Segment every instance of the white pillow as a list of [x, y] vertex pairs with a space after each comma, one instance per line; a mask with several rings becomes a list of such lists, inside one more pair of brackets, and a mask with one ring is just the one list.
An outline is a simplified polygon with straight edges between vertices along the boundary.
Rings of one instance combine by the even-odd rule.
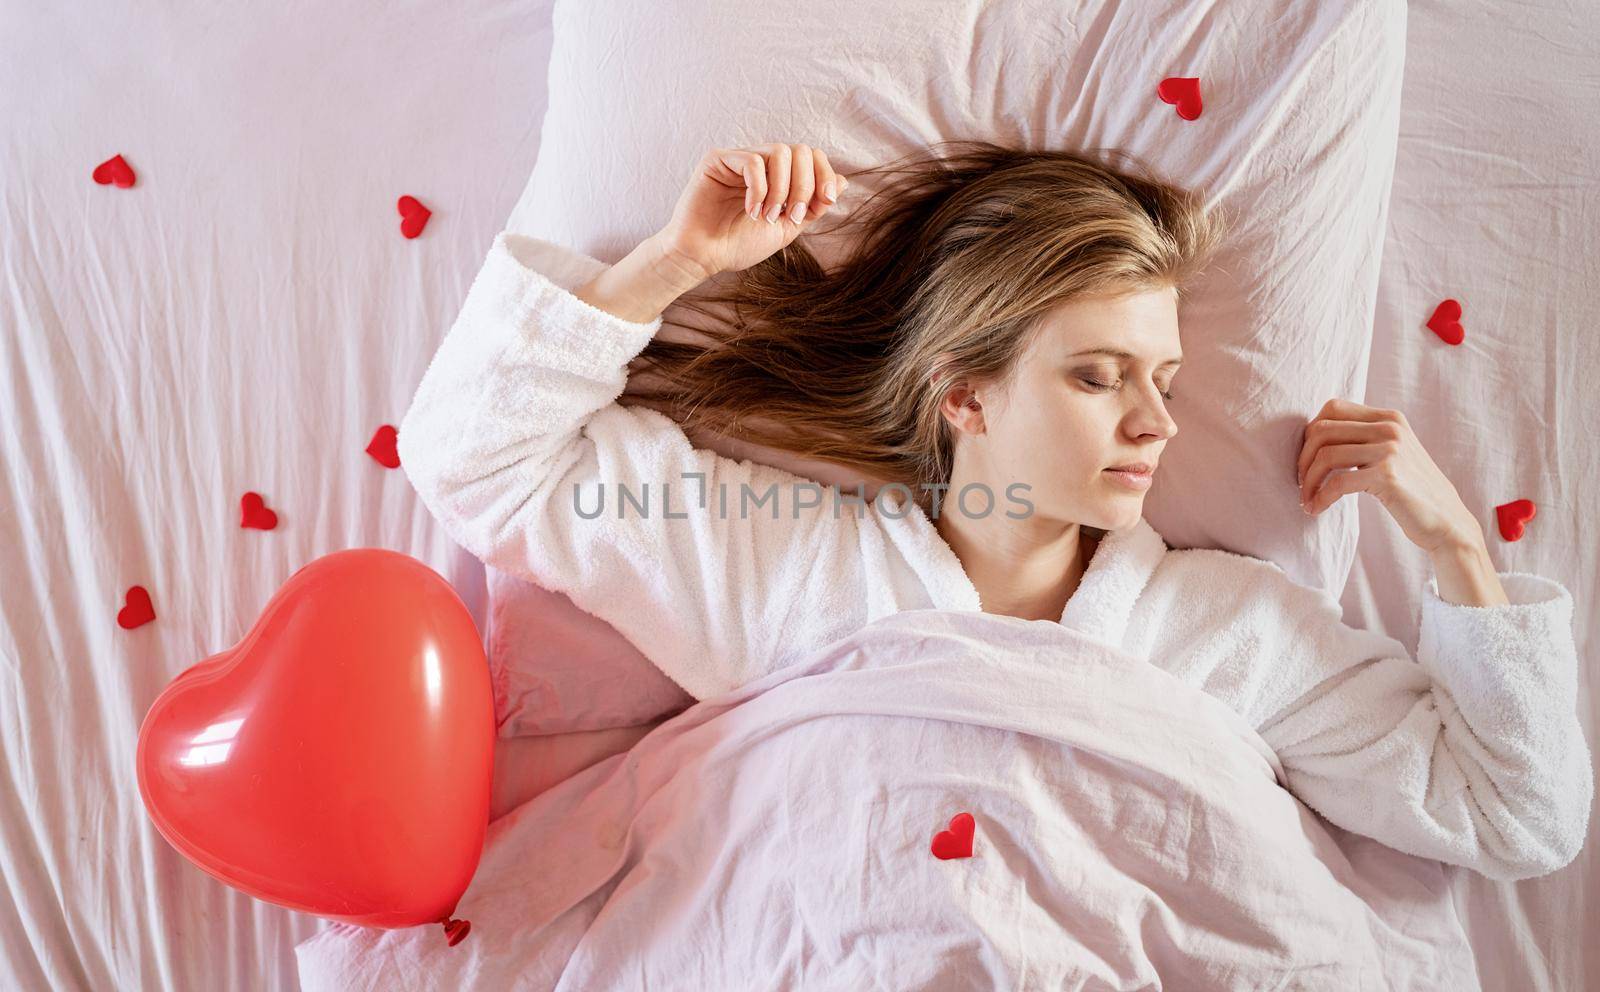
[[[1362, 397], [1396, 143], [1407, 9], [1403, 3], [1303, 4], [1171, 0], [1138, 5], [1033, 0], [983, 6], [888, 0], [869, 5], [828, 0], [806, 5], [723, 1], [671, 6], [557, 0], [547, 106], [537, 164], [506, 226], [613, 263], [666, 222], [695, 162], [709, 149], [783, 141], [819, 146], [844, 173], [919, 151], [938, 140], [976, 138], [1030, 148], [1123, 149], [1148, 162], [1164, 179], [1199, 188], [1228, 215], [1233, 235], [1209, 272], [1188, 290], [1179, 312], [1186, 362], [1170, 406], [1180, 430], [1163, 451], [1162, 476], [1146, 498], [1145, 519], [1173, 545], [1223, 548], [1277, 562], [1295, 580], [1339, 596], [1354, 557], [1357, 532], [1356, 500], [1343, 500], [1313, 520], [1299, 509], [1294, 467], [1304, 425], [1331, 396]], [[1199, 76], [1204, 110], [1190, 122], [1157, 97], [1158, 83], [1172, 76]], [[763, 449], [753, 457], [827, 482], [854, 480]], [[697, 443], [746, 458], [751, 448], [696, 435]], [[826, 267], [843, 247], [804, 235]], [[865, 181], [852, 184], [845, 211], [876, 189]]]

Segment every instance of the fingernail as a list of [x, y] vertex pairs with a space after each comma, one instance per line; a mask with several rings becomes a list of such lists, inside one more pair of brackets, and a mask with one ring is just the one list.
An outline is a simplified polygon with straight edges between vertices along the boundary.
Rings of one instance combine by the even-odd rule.
[[767, 213], [766, 218], [769, 224], [776, 223], [782, 211], [782, 203], [774, 205]]
[[825, 185], [825, 196], [831, 201], [836, 200], [836, 192], [835, 185], [831, 182]]
[[793, 221], [798, 224], [802, 222], [806, 213], [806, 205], [803, 203], [797, 205], [793, 212]]

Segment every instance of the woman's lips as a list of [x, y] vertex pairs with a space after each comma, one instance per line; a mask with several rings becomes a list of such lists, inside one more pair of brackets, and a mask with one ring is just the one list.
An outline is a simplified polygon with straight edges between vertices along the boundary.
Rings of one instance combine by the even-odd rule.
[[1153, 484], [1153, 473], [1139, 473], [1125, 470], [1108, 469], [1103, 470], [1119, 484], [1134, 490], [1146, 490]]

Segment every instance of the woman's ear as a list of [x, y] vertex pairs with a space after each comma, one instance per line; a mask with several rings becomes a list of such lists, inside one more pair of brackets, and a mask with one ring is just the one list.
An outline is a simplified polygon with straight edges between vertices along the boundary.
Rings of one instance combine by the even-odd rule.
[[981, 434], [984, 430], [984, 420], [981, 402], [976, 393], [965, 381], [953, 382], [941, 398], [939, 408], [942, 415], [959, 431], [969, 434]]
[[930, 384], [943, 388], [938, 407], [942, 416], [963, 433], [978, 434], [983, 432], [984, 427], [981, 401], [976, 392], [977, 382], [961, 376], [947, 364], [952, 356], [942, 353], [935, 359], [935, 370], [930, 375]]

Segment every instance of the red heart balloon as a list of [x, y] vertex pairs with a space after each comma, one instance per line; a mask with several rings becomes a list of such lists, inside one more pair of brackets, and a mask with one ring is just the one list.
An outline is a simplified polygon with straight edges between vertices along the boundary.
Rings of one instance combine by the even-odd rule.
[[948, 830], [939, 832], [932, 840], [932, 853], [940, 860], [971, 857], [975, 830], [975, 820], [972, 814], [963, 811], [951, 819]]
[[421, 234], [431, 215], [431, 211], [415, 198], [408, 195], [402, 195], [397, 202], [397, 208], [402, 218], [401, 231], [405, 238], [414, 239]]
[[1425, 325], [1432, 329], [1442, 340], [1451, 345], [1459, 345], [1464, 339], [1464, 328], [1460, 321], [1463, 311], [1460, 303], [1453, 299], [1445, 299], [1438, 306]]
[[1524, 535], [1526, 523], [1536, 516], [1536, 506], [1532, 500], [1524, 498], [1496, 506], [1498, 526], [1504, 540], [1511, 541], [1520, 540]]
[[326, 554], [291, 575], [237, 645], [184, 670], [156, 699], [141, 725], [136, 756], [138, 786], [148, 813], [165, 838], [205, 872], [259, 899], [342, 922], [386, 928], [441, 922], [452, 943], [465, 935], [464, 922], [449, 919], [479, 862], [488, 821], [495, 725], [487, 663], [479, 632], [455, 590], [431, 568], [405, 555], [375, 547]]
[[1199, 77], [1171, 77], [1161, 81], [1158, 85], [1158, 97], [1164, 102], [1176, 106], [1178, 115], [1183, 119], [1193, 121], [1202, 114], [1202, 103]]

